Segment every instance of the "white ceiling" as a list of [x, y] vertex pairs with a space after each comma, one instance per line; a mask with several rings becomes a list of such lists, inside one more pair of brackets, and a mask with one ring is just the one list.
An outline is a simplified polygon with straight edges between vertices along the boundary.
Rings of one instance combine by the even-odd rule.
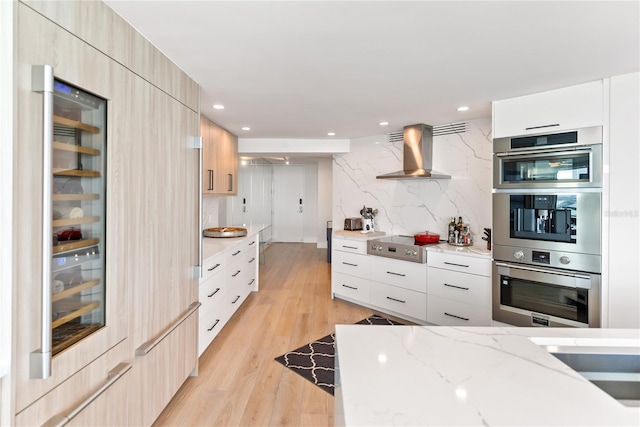
[[[247, 138], [355, 138], [397, 131], [407, 124], [420, 123], [439, 125], [491, 116], [490, 101], [567, 86], [640, 70], [640, 1], [496, 1], [130, 1], [106, 0], [108, 4], [201, 85], [201, 113], [239, 136]], [[461, 104], [471, 108], [463, 114], [455, 110]], [[224, 104], [225, 110], [213, 110], [213, 103]], [[389, 127], [380, 127], [379, 121], [389, 121]], [[250, 132], [240, 130], [244, 126], [252, 127]], [[327, 137], [331, 130], [337, 136]]]

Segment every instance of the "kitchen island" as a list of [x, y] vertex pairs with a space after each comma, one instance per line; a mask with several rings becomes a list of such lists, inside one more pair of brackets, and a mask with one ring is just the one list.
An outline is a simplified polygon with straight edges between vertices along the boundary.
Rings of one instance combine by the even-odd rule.
[[569, 348], [595, 346], [605, 349], [614, 346], [636, 351], [640, 346], [640, 329], [520, 328], [395, 326], [336, 325], [336, 425], [388, 426], [393, 425], [429, 426], [434, 425], [581, 425], [640, 425], [640, 408], [623, 405], [549, 353], [560, 346]]

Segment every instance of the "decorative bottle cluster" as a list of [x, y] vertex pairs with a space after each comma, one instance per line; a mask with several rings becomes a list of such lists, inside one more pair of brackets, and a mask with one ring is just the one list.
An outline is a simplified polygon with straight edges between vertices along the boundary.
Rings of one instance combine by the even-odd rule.
[[448, 227], [448, 243], [453, 245], [468, 246], [472, 245], [473, 241], [471, 232], [469, 224], [465, 224], [462, 220], [462, 216], [458, 216], [458, 220], [454, 217], [452, 217]]

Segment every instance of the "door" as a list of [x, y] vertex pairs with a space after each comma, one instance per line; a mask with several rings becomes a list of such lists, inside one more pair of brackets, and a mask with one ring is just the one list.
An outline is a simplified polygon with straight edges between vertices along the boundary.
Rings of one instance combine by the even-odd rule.
[[304, 185], [304, 166], [300, 165], [276, 165], [273, 169], [273, 240], [279, 242], [303, 242]]

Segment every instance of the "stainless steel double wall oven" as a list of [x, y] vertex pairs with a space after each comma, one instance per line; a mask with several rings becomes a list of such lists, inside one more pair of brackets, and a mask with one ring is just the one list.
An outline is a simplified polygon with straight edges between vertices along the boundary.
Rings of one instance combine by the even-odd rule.
[[550, 326], [599, 327], [601, 302], [602, 160], [602, 126], [581, 129], [542, 133], [494, 140], [493, 172], [493, 319], [517, 326]]

